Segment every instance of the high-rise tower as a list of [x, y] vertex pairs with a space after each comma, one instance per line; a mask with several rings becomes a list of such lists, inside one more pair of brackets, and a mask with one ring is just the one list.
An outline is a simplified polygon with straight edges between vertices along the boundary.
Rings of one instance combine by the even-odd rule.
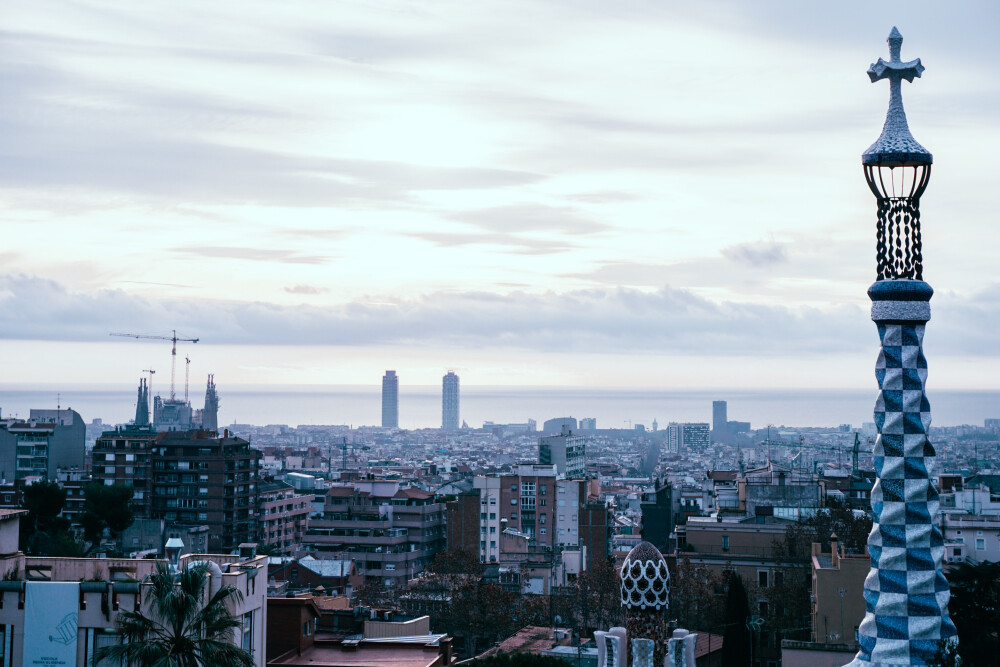
[[860, 650], [850, 667], [925, 664], [934, 657], [940, 640], [956, 641], [956, 630], [948, 614], [949, 586], [942, 572], [943, 540], [938, 524], [939, 500], [931, 481], [935, 452], [927, 436], [932, 414], [924, 389], [928, 369], [922, 348], [925, 326], [930, 318], [929, 301], [934, 291], [922, 278], [922, 253], [919, 202], [930, 177], [932, 155], [911, 136], [901, 98], [901, 80], [913, 81], [924, 69], [919, 59], [903, 63], [900, 58], [902, 37], [895, 27], [889, 35], [890, 62], [880, 59], [867, 70], [872, 82], [889, 79], [890, 103], [882, 135], [861, 155], [866, 180], [878, 203], [876, 282], [868, 289], [881, 346], [875, 369], [879, 390], [874, 415], [878, 433], [873, 452], [876, 480], [871, 495], [874, 524], [867, 542], [872, 566], [863, 586], [867, 612], [858, 630]]
[[727, 402], [723, 400], [717, 400], [712, 403], [713, 415], [712, 430], [719, 435], [727, 430], [728, 415], [727, 414]]
[[218, 431], [218, 410], [220, 404], [214, 381], [214, 374], [208, 374], [204, 409], [202, 415], [202, 429], [208, 431]]
[[398, 428], [398, 377], [394, 370], [387, 370], [382, 380], [382, 428]]
[[449, 371], [443, 378], [442, 403], [442, 429], [450, 431], [458, 430], [459, 426], [459, 378], [453, 371]]

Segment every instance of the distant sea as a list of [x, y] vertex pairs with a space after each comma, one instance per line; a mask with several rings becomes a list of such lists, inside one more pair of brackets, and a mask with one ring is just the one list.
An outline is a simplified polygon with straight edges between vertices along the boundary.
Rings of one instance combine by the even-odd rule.
[[[727, 400], [729, 420], [748, 421], [756, 428], [772, 424], [778, 426], [831, 426], [871, 422], [876, 389], [866, 390], [703, 390], [666, 390], [650, 389], [539, 387], [524, 388], [462, 386], [460, 410], [461, 419], [478, 428], [487, 420], [499, 423], [526, 422], [530, 417], [539, 423], [555, 417], [596, 417], [598, 428], [630, 428], [639, 423], [650, 429], [655, 418], [661, 427], [671, 421], [712, 422], [712, 400]], [[379, 425], [381, 418], [381, 388], [377, 386], [279, 386], [271, 388], [218, 385], [221, 402], [219, 423], [282, 424], [291, 425], [316, 424]], [[135, 388], [88, 388], [77, 385], [54, 387], [37, 385], [21, 388], [8, 385], [0, 387], [0, 409], [3, 417], [27, 415], [30, 408], [72, 407], [88, 422], [99, 417], [107, 424], [122, 423], [134, 417], [136, 394]], [[983, 425], [984, 418], [1000, 418], [1000, 391], [929, 391], [934, 426]], [[402, 386], [399, 395], [401, 428], [439, 427], [441, 420], [441, 387]], [[191, 394], [194, 408], [203, 406], [203, 393]]]

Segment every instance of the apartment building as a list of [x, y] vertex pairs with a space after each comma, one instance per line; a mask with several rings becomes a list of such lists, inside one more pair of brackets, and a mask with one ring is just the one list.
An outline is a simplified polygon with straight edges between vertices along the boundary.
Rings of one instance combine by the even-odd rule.
[[448, 520], [462, 523], [462, 527], [449, 528], [452, 540], [449, 544], [461, 544], [466, 548], [475, 543], [469, 518], [471, 503], [479, 502], [479, 535], [478, 552], [483, 562], [502, 562], [503, 535], [507, 531], [514, 531], [525, 539], [527, 547], [555, 550], [587, 547], [588, 559], [608, 557], [612, 524], [607, 507], [600, 502], [598, 480], [558, 479], [555, 465], [521, 464], [516, 467], [514, 474], [494, 476], [477, 476], [473, 482], [473, 493], [459, 497]]
[[169, 529], [208, 526], [208, 550], [213, 553], [229, 553], [241, 543], [257, 542], [260, 529], [259, 504], [259, 451], [251, 448], [248, 441], [230, 435], [227, 430], [221, 438], [211, 431], [172, 431], [156, 433], [149, 428], [131, 427], [105, 433], [98, 440], [92, 453], [92, 475], [94, 480], [107, 484], [131, 484], [135, 490], [134, 505], [137, 517], [163, 519]]
[[0, 419], [0, 477], [3, 481], [24, 479], [30, 477], [52, 480], [56, 479], [58, 469], [79, 468], [84, 467], [86, 427], [81, 417], [76, 411], [69, 409], [52, 410], [31, 408], [28, 419]]
[[351, 484], [329, 488], [325, 497], [322, 519], [310, 519], [308, 529], [303, 538], [304, 549], [315, 554], [317, 558], [354, 559], [359, 572], [367, 579], [381, 578], [386, 586], [395, 586], [419, 575], [438, 552], [445, 548], [445, 504], [438, 501], [433, 494], [416, 488], [404, 487], [397, 481], [358, 481]]
[[260, 482], [260, 514], [261, 530], [260, 543], [274, 548], [284, 555], [295, 555], [302, 547], [302, 540], [307, 530], [313, 495], [299, 495], [293, 486], [284, 482]]

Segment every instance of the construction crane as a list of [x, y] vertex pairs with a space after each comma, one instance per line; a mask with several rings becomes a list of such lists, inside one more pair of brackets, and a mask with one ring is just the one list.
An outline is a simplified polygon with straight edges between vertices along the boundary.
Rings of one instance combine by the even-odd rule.
[[186, 364], [185, 369], [185, 379], [184, 400], [187, 404], [189, 397], [189, 380], [190, 366], [191, 360], [186, 354], [185, 360]]
[[165, 340], [172, 342], [172, 359], [171, 372], [170, 399], [174, 401], [176, 396], [175, 389], [176, 356], [176, 346], [178, 341], [195, 343], [199, 342], [199, 338], [178, 338], [176, 330], [172, 330], [172, 336], [168, 337], [163, 336], [127, 333], [111, 333], [110, 336], [129, 337], [139, 339]]

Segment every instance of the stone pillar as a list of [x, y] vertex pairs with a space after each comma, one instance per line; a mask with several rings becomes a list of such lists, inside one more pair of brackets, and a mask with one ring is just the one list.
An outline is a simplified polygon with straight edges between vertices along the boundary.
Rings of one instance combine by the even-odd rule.
[[870, 81], [889, 80], [890, 102], [882, 134], [861, 156], [867, 182], [879, 205], [876, 231], [876, 282], [867, 290], [872, 302], [871, 318], [876, 324], [881, 343], [876, 369], [879, 391], [874, 414], [878, 435], [873, 454], [876, 479], [872, 492], [873, 529], [867, 542], [872, 565], [863, 587], [867, 613], [859, 628], [860, 650], [850, 667], [923, 665], [934, 656], [940, 639], [955, 641], [956, 630], [948, 614], [949, 588], [942, 571], [943, 541], [937, 522], [939, 511], [938, 495], [931, 483], [934, 451], [926, 435], [932, 418], [925, 390], [927, 367], [922, 348], [925, 327], [930, 318], [931, 287], [923, 280], [922, 236], [919, 203], [929, 181], [933, 157], [910, 133], [901, 98], [901, 83], [919, 78], [924, 68], [919, 58], [908, 62], [901, 59], [902, 35], [893, 27], [888, 39], [890, 62], [880, 59], [869, 68]]
[[853, 665], [920, 665], [933, 658], [939, 640], [952, 638], [957, 634], [948, 614], [949, 587], [941, 569], [944, 550], [941, 531], [938, 527], [939, 501], [931, 480], [935, 452], [926, 434], [931, 421], [930, 405], [924, 392], [927, 370], [922, 344], [925, 327], [930, 318], [929, 300], [934, 292], [926, 282], [915, 280], [886, 280], [876, 282], [868, 291], [873, 302], [872, 313], [882, 343], [875, 370], [880, 389], [873, 414], [879, 434], [873, 451], [876, 479], [871, 498], [875, 522], [868, 542], [872, 568], [865, 582], [866, 615], [859, 629], [860, 651]]
[[695, 649], [698, 635], [689, 633], [686, 629], [676, 629], [668, 642], [668, 649], [666, 667], [695, 667]]

